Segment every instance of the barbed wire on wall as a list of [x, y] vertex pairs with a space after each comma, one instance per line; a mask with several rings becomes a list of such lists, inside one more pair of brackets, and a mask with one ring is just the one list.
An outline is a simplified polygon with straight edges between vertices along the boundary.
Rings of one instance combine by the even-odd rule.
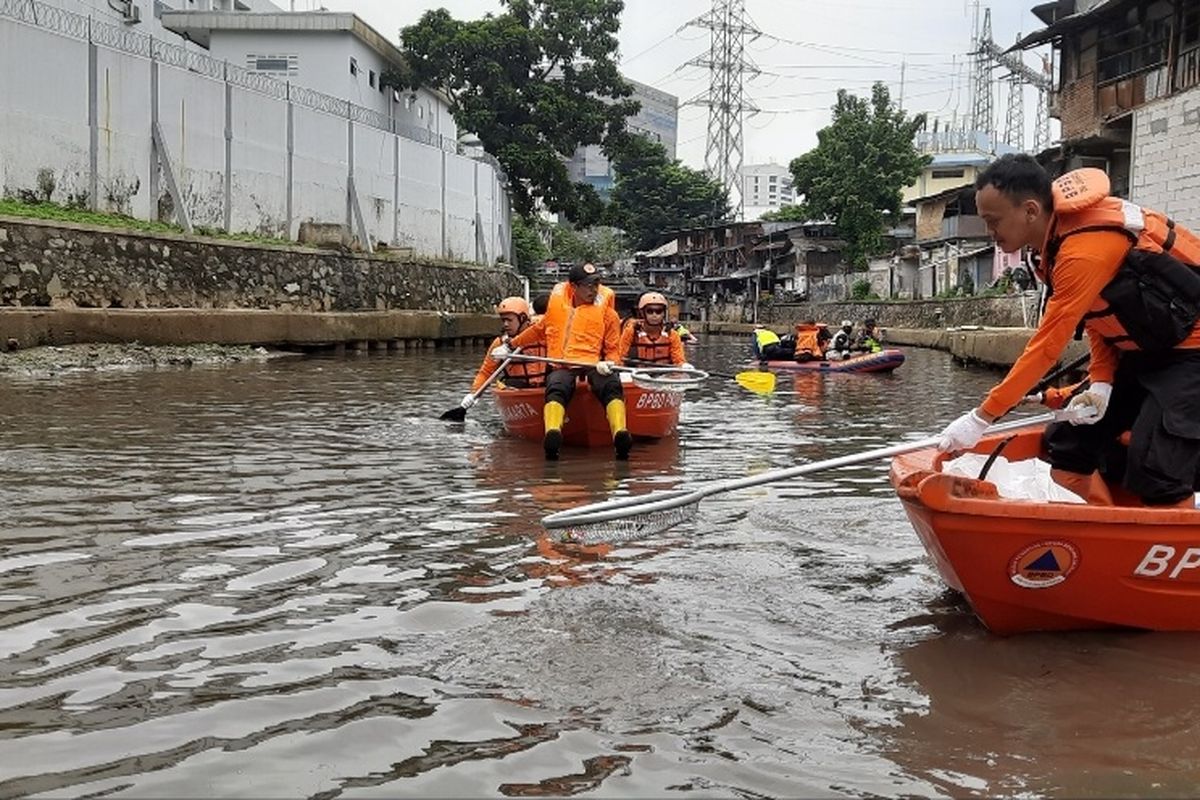
[[238, 66], [226, 63], [225, 77], [228, 82], [236, 86], [281, 100], [287, 100], [289, 96], [289, 85], [270, 76], [248, 70]]

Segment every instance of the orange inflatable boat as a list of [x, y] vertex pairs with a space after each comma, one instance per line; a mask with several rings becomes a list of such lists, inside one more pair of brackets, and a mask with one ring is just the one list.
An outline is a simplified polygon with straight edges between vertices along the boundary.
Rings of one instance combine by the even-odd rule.
[[[623, 383], [627, 414], [626, 425], [635, 439], [659, 439], [673, 434], [677, 427], [683, 393], [675, 391], [646, 389], [634, 383]], [[567, 409], [562, 431], [565, 445], [589, 447], [612, 447], [612, 436], [604, 410], [585, 382], [579, 381]], [[515, 436], [541, 442], [544, 433], [543, 418], [544, 388], [515, 389], [498, 387], [493, 394], [506, 430]]]
[[[994, 483], [941, 473], [944, 455], [931, 448], [896, 457], [891, 463], [890, 478], [914, 528], [945, 583], [964, 595], [984, 625], [999, 635], [1031, 631], [1123, 627], [1165, 631], [1200, 631], [1200, 511], [1179, 508], [1159, 509], [1130, 505], [1102, 506], [1005, 499], [998, 496]], [[1039, 452], [1041, 428], [1019, 432], [1002, 450], [1008, 460], [1032, 459]], [[987, 436], [973, 452], [992, 453], [1004, 439]]]

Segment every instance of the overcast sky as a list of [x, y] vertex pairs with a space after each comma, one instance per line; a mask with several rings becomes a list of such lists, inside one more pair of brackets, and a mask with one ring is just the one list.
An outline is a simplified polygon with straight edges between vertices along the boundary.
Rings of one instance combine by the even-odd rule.
[[[829, 123], [831, 107], [838, 87], [865, 94], [875, 80], [887, 82], [895, 98], [900, 94], [901, 66], [904, 62], [904, 107], [911, 112], [924, 111], [947, 122], [970, 112], [969, 75], [973, 6], [969, 0], [745, 0], [747, 14], [764, 36], [750, 43], [746, 52], [764, 73], [746, 84], [748, 98], [763, 111], [745, 119], [745, 163], [786, 162], [816, 145], [816, 132]], [[711, 0], [626, 0], [620, 35], [621, 69], [627, 76], [676, 95], [682, 105], [705, 92], [709, 75], [705, 68], [685, 66], [687, 61], [708, 51], [709, 31], [685, 25], [711, 8]], [[294, 0], [297, 11], [322, 4], [331, 10], [352, 11], [389, 38], [396, 39], [401, 28], [414, 22], [428, 9], [446, 7], [455, 18], [469, 19], [501, 11], [499, 0]], [[993, 39], [1003, 45], [1044, 26], [1029, 12], [1034, 0], [995, 0], [992, 4]], [[701, 106], [680, 106], [678, 157], [692, 167], [703, 167], [708, 111]], [[1032, 146], [1036, 92], [1025, 90], [1026, 146]], [[1005, 83], [995, 97], [997, 125], [1003, 135], [1008, 91]], [[1040, 59], [1027, 52], [1026, 64], [1040, 69]]]

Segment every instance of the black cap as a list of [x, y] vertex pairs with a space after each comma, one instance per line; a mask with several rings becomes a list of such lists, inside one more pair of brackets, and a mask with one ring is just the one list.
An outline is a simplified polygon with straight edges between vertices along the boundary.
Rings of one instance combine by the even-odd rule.
[[601, 279], [600, 271], [591, 263], [585, 263], [572, 266], [568, 275], [568, 280], [572, 283], [578, 285], [593, 283], [599, 283]]

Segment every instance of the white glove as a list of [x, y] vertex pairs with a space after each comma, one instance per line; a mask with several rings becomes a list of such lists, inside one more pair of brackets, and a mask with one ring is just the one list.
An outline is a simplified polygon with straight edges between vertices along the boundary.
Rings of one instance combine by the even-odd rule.
[[691, 363], [685, 362], [680, 365], [680, 369], [687, 371], [694, 371], [696, 368]]
[[1073, 418], [1069, 420], [1072, 425], [1090, 425], [1096, 423], [1104, 416], [1112, 391], [1112, 385], [1104, 382], [1096, 382], [1091, 384], [1089, 388], [1071, 400], [1067, 407], [1067, 411], [1074, 410], [1078, 411], [1084, 408], [1092, 408], [1096, 411], [1093, 415], [1077, 418]]
[[612, 374], [614, 365], [611, 361], [598, 361], [595, 367], [598, 374], [602, 376], [608, 376]]
[[490, 355], [493, 360], [500, 361], [504, 361], [513, 353], [506, 343], [503, 343], [492, 350]]
[[460, 405], [464, 410], [469, 409], [477, 403], [477, 398], [473, 393], [469, 393], [464, 396], [460, 402]]
[[976, 410], [974, 408], [951, 423], [943, 430], [938, 448], [942, 452], [952, 452], [967, 449], [976, 444], [990, 424], [980, 416]]
[[1023, 397], [1021, 402], [1028, 404], [1042, 404], [1044, 401], [1044, 392], [1038, 392], [1030, 394]]

